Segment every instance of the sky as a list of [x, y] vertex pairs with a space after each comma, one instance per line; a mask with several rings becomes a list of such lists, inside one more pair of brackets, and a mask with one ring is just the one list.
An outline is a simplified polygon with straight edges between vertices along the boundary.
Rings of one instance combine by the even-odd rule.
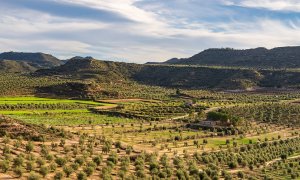
[[164, 61], [175, 57], [182, 58], [191, 56], [209, 48], [223, 48], [228, 47], [240, 49], [260, 47], [272, 48], [282, 46], [295, 46], [300, 45], [300, 0], [294, 0], [0, 0], [0, 52], [12, 51], [33, 52], [42, 52], [51, 54], [62, 59], [66, 59], [76, 56], [91, 56], [98, 59], [140, 63], [151, 61]]

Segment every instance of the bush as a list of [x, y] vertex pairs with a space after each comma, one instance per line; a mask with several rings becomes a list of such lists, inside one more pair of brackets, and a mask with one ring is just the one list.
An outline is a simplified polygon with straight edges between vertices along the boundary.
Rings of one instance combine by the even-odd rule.
[[237, 175], [239, 178], [243, 179], [245, 175], [244, 174], [243, 172], [239, 171]]
[[33, 172], [31, 172], [28, 177], [28, 180], [39, 180], [40, 178], [40, 176]]
[[107, 159], [107, 161], [109, 161], [113, 163], [113, 164], [117, 164], [118, 160], [117, 154], [115, 153], [111, 153]]
[[34, 168], [34, 162], [33, 161], [30, 161], [26, 162], [26, 170], [29, 172], [33, 170]]
[[230, 161], [228, 165], [230, 169], [234, 169], [237, 168], [237, 162], [232, 161], [231, 163]]
[[40, 157], [38, 158], [37, 158], [36, 162], [38, 165], [40, 167], [45, 164], [45, 160], [44, 160]]
[[61, 172], [57, 172], [54, 176], [54, 180], [59, 180], [63, 179], [63, 173]]
[[89, 167], [84, 168], [84, 171], [88, 177], [92, 175], [94, 171], [94, 168], [89, 166]]
[[55, 163], [56, 161], [57, 165], [61, 167], [65, 165], [67, 161], [66, 160], [65, 158], [58, 157], [57, 159], [56, 157]]
[[6, 161], [1, 161], [0, 163], [0, 167], [3, 172], [6, 173], [9, 169], [9, 165], [10, 167], [9, 162], [10, 161], [4, 160]]
[[20, 167], [16, 167], [13, 171], [16, 175], [18, 178], [22, 177], [23, 173], [23, 169]]
[[24, 162], [24, 161], [23, 157], [19, 156], [17, 157], [13, 160], [13, 162], [15, 167], [20, 166], [22, 166]]
[[79, 166], [77, 163], [72, 163], [71, 166], [74, 171], [78, 170]]
[[77, 175], [77, 180], [86, 180], [87, 178], [87, 176], [84, 172], [80, 171]]
[[79, 164], [81, 166], [84, 164], [85, 160], [83, 157], [78, 157], [75, 159], [75, 163]]
[[143, 170], [139, 170], [136, 172], [136, 176], [140, 178], [145, 178], [146, 176]]
[[98, 155], [99, 156], [95, 156], [93, 159], [93, 162], [96, 163], [97, 167], [98, 166], [101, 164], [102, 160], [102, 156]]
[[30, 141], [26, 144], [25, 148], [27, 153], [29, 153], [33, 150], [34, 146], [32, 142]]
[[66, 177], [68, 177], [73, 173], [74, 169], [72, 167], [68, 166], [64, 166], [63, 170], [66, 175]]
[[53, 172], [57, 169], [57, 165], [55, 163], [51, 163], [49, 169], [50, 167], [50, 171]]
[[46, 176], [49, 172], [49, 168], [46, 166], [42, 166], [39, 171], [39, 172], [43, 177], [47, 177]]

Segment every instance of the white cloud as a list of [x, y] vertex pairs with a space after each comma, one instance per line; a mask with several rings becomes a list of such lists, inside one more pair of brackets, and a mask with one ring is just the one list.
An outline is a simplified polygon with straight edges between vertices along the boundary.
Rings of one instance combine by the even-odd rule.
[[[271, 48], [277, 46], [296, 45], [300, 44], [299, 22], [292, 21], [286, 22], [265, 17], [263, 18], [259, 17], [244, 21], [240, 20], [214, 21], [191, 20], [190, 13], [182, 13], [180, 18], [173, 15], [178, 13], [176, 9], [165, 6], [154, 5], [146, 8], [142, 5], [136, 6], [137, 0], [55, 0], [59, 3], [75, 4], [81, 6], [109, 11], [119, 14], [135, 22], [133, 23], [102, 22], [94, 19], [81, 19], [60, 17], [43, 12], [27, 9], [16, 9], [0, 8], [0, 47], [0, 51], [40, 51], [53, 54], [63, 58], [79, 55], [86, 56], [90, 55], [100, 59], [126, 59], [132, 62], [161, 61], [175, 57], [187, 57], [207, 48], [219, 47], [250, 48], [261, 46]], [[250, 0], [238, 1], [243, 4], [251, 7]], [[237, 2], [231, 1], [227, 1], [227, 5], [237, 4]], [[226, 3], [222, 0], [214, 0], [215, 3]], [[215, 10], [210, 5], [207, 9], [212, 12]], [[196, 2], [192, 0], [185, 0], [191, 3]], [[266, 0], [256, 1], [259, 2], [267, 2]], [[183, 9], [183, 7], [177, 7]]]
[[90, 46], [91, 45], [76, 41], [56, 40], [48, 39], [38, 40], [20, 39], [4, 38], [0, 38], [0, 49], [3, 51], [15, 51], [36, 52], [42, 52], [56, 54], [61, 58], [70, 58], [70, 56], [75, 56], [82, 53], [95, 53], [90, 50]]
[[95, 21], [86, 21], [73, 19], [69, 19], [60, 17], [52, 16], [48, 14], [30, 10], [21, 10], [23, 14], [15, 13], [15, 11], [10, 11], [1, 9], [0, 18], [0, 33], [2, 36], [7, 35], [11, 35], [15, 36], [27, 34], [41, 33], [48, 32], [53, 32], [57, 31], [62, 32], [69, 32], [89, 30], [108, 28], [110, 26], [107, 24]]
[[300, 12], [300, 1], [298, 0], [246, 0], [232, 1], [228, 0], [230, 1], [225, 1], [225, 4], [228, 5], [233, 5], [245, 7], [254, 8], [261, 8], [268, 9], [274, 11], [287, 11]]

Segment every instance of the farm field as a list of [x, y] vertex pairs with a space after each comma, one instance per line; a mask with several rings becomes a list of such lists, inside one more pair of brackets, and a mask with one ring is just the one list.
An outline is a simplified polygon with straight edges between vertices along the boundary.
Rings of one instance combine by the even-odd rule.
[[[137, 98], [119, 99], [79, 100], [27, 96], [0, 97], [0, 131], [4, 135], [0, 136], [0, 142], [3, 155], [0, 159], [0, 177], [28, 179], [86, 179], [131, 179], [135, 178], [146, 179], [150, 178], [173, 179], [251, 179], [271, 178], [294, 179], [298, 177], [298, 169], [295, 162], [300, 152], [300, 139], [298, 121], [298, 95], [275, 95], [272, 100], [272, 95], [263, 95], [254, 102], [248, 102], [248, 97], [241, 94], [234, 96], [230, 93], [220, 94], [209, 93], [215, 98], [212, 102], [207, 96], [209, 91], [199, 91], [195, 97], [185, 98], [181, 95], [160, 99], [141, 99]], [[208, 121], [210, 117], [219, 122], [226, 120], [224, 125], [201, 127], [201, 121]], [[292, 166], [290, 170], [284, 171], [284, 166]], [[20, 133], [15, 133], [13, 129], [19, 129]], [[53, 138], [49, 132], [56, 132]], [[1, 131], [2, 127], [11, 130]], [[256, 93], [255, 97], [261, 96]], [[275, 174], [274, 168], [278, 169]]]
[[300, 180], [300, 0], [130, 0], [0, 0], [0, 52], [0, 67], [0, 180]]
[[42, 124], [51, 126], [70, 125], [70, 126], [88, 124], [101, 124], [122, 122], [125, 120], [114, 117], [110, 117], [103, 115], [98, 115], [92, 114], [88, 109], [92, 107], [108, 108], [114, 106], [113, 104], [96, 102], [94, 101], [80, 100], [58, 99], [47, 98], [31, 97], [4, 97], [0, 98], [0, 114], [8, 116], [14, 118], [19, 119], [27, 123], [34, 124]]

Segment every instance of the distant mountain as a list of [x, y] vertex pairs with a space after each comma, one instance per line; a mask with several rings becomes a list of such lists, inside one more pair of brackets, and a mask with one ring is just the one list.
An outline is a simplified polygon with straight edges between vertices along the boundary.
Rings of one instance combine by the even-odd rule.
[[294, 47], [280, 47], [269, 50], [265, 48], [261, 48], [240, 50], [233, 49], [229, 48], [217, 49], [209, 49], [199, 53], [189, 58], [180, 59], [174, 58], [165, 62], [160, 64], [171, 64], [194, 65], [217, 66], [229, 66], [242, 67], [265, 68], [277, 68], [281, 69], [288, 68], [300, 68], [300, 46], [296, 46]]
[[81, 58], [77, 57], [69, 60], [63, 65], [49, 69], [43, 69], [36, 71], [35, 76], [56, 76], [66, 77], [69, 79], [83, 80], [99, 82], [117, 83], [124, 82], [137, 82], [142, 84], [178, 88], [195, 88], [230, 89], [245, 89], [259, 87], [300, 87], [300, 72], [296, 71], [276, 70], [257, 70], [249, 68], [206, 67], [184, 66], [154, 65], [147, 65], [127, 63], [97, 60], [92, 58]]
[[9, 62], [3, 63], [4, 60], [10, 60], [9, 63], [10, 67], [11, 66], [13, 62], [11, 61], [15, 61], [14, 65], [19, 64], [19, 66], [22, 66], [26, 64], [26, 67], [27, 65], [29, 69], [34, 69], [49, 68], [57, 66], [62, 65], [64, 62], [51, 55], [42, 53], [32, 53], [14, 52], [5, 52], [0, 54], [0, 63], [1, 61], [3, 66]]
[[38, 69], [30, 65], [26, 62], [20, 61], [4, 60], [0, 60], [0, 72], [8, 72], [12, 73], [21, 72], [33, 72], [37, 70]]

